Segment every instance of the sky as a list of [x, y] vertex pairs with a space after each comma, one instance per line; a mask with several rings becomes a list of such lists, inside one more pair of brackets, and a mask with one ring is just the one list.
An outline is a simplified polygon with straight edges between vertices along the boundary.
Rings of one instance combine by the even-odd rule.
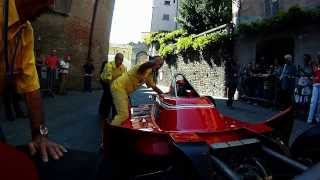
[[152, 10], [152, 0], [115, 0], [115, 5], [113, 17], [111, 30], [110, 41], [112, 43], [122, 44], [126, 44], [130, 42], [136, 42], [141, 41], [141, 33], [150, 31], [151, 24]]

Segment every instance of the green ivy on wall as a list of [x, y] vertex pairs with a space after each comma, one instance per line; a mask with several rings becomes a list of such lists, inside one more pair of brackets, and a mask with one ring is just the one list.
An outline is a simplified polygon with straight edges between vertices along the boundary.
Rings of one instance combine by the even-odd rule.
[[[224, 33], [217, 32], [203, 35], [201, 36], [195, 37], [195, 35], [189, 35], [186, 31], [182, 29], [177, 30], [169, 33], [151, 33], [145, 37], [144, 41], [148, 46], [153, 45], [155, 46], [160, 55], [168, 59], [171, 63], [175, 62], [178, 56], [182, 56], [185, 61], [197, 61], [203, 59], [207, 61], [211, 61], [211, 59], [215, 59], [214, 62], [217, 59], [221, 59], [219, 54], [214, 51], [218, 51], [218, 49], [223, 47], [222, 44], [226, 42], [231, 40], [231, 35]], [[206, 59], [201, 58], [201, 54], [207, 54]]]
[[178, 56], [182, 56], [185, 61], [189, 62], [191, 61], [204, 60], [211, 64], [212, 62], [217, 65], [221, 64], [223, 59], [230, 55], [230, 49], [232, 42], [232, 36], [237, 35], [241, 35], [252, 36], [282, 31], [295, 31], [304, 26], [310, 24], [320, 24], [320, 7], [314, 9], [304, 10], [297, 6], [289, 8], [288, 12], [281, 12], [269, 19], [259, 20], [251, 23], [241, 24], [237, 27], [233, 35], [219, 32], [215, 32], [196, 37], [194, 34], [188, 34], [186, 30], [182, 29], [167, 33], [163, 32], [157, 33], [151, 33], [145, 37], [144, 42], [147, 46], [154, 45], [161, 56], [165, 57], [170, 63], [175, 63]]

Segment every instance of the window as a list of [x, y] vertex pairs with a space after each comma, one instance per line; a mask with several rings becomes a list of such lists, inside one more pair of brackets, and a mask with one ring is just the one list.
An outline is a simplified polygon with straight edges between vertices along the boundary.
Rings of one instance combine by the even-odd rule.
[[53, 5], [52, 10], [58, 13], [65, 14], [65, 15], [69, 15], [71, 10], [72, 0], [54, 0], [54, 1]]
[[270, 17], [271, 13], [270, 0], [265, 0], [265, 15], [266, 17]]
[[166, 0], [165, 2], [164, 0], [164, 5], [170, 5], [170, 1]]
[[271, 0], [271, 12], [272, 14], [270, 15], [275, 16], [279, 11], [279, 0]]
[[162, 19], [168, 21], [169, 21], [169, 14], [164, 14]]
[[279, 11], [279, 0], [265, 0], [265, 16], [267, 17], [271, 17], [276, 15]]

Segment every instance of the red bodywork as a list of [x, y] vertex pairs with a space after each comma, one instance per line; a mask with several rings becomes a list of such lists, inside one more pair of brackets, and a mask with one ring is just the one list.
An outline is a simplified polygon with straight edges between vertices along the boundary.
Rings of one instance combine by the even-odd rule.
[[[148, 104], [131, 108], [130, 118], [121, 125], [120, 129], [127, 134], [128, 142], [133, 151], [142, 155], [161, 156], [167, 156], [171, 154], [172, 150], [170, 144], [173, 142], [206, 142], [208, 145], [216, 143], [240, 140], [251, 137], [255, 135], [271, 132], [273, 129], [267, 125], [272, 119], [264, 123], [256, 124], [252, 124], [240, 121], [227, 116], [222, 115], [215, 106], [213, 101], [208, 97], [200, 97], [195, 90], [190, 86], [189, 90], [182, 97], [173, 92], [173, 87], [168, 93], [157, 96], [154, 104]], [[275, 119], [287, 113], [285, 111], [275, 117]]]

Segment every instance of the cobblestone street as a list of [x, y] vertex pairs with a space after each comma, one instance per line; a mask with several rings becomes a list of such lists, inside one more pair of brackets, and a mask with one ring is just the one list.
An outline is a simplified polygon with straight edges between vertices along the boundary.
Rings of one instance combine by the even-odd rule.
[[[51, 138], [61, 143], [70, 148], [93, 152], [98, 150], [100, 139], [99, 137], [100, 133], [97, 110], [101, 94], [101, 91], [94, 91], [92, 94], [73, 91], [68, 93], [66, 96], [55, 96], [55, 98], [45, 97], [44, 100], [45, 111], [47, 124], [49, 128], [49, 133]], [[248, 121], [253, 123], [267, 119], [277, 112], [273, 110], [240, 102], [235, 102], [235, 109], [228, 109], [225, 105], [225, 99], [216, 99], [217, 106], [221, 113], [234, 117], [238, 119]], [[29, 126], [29, 121], [26, 119], [18, 119], [13, 122], [4, 121], [3, 114], [1, 118], [2, 127], [6, 135], [8, 142], [15, 145], [27, 143], [30, 137]], [[136, 92], [132, 94], [131, 103], [134, 105], [145, 103], [150, 103], [148, 96], [154, 92], [143, 87]]]

